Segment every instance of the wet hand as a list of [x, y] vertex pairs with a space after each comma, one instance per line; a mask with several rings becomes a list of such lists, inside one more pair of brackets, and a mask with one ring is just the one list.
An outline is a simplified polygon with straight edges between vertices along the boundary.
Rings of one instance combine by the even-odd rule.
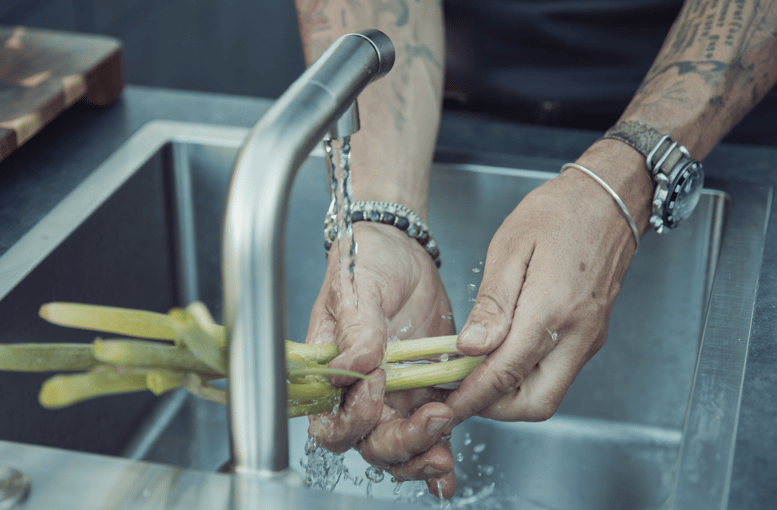
[[[365, 222], [354, 224], [358, 253], [352, 288], [348, 273], [341, 270], [337, 245], [333, 245], [328, 256], [327, 275], [312, 312], [306, 343], [336, 343], [341, 353], [329, 366], [368, 374], [372, 380], [357, 380], [341, 377], [332, 377], [333, 384], [346, 388], [339, 412], [311, 418], [309, 432], [323, 448], [340, 453], [355, 446], [367, 462], [385, 470], [399, 480], [418, 479], [429, 480], [430, 490], [437, 494], [437, 478], [441, 481], [444, 496], [450, 497], [455, 489], [452, 458], [449, 444], [441, 437], [453, 418], [452, 410], [442, 402], [449, 392], [427, 388], [384, 395], [385, 373], [379, 368], [388, 339], [397, 336], [404, 339], [453, 334], [455, 330], [449, 301], [433, 261], [420, 245], [395, 227]], [[349, 265], [344, 256], [342, 264]]]
[[[611, 308], [635, 248], [633, 234], [621, 211], [610, 196], [589, 175], [570, 169], [528, 194], [497, 231], [489, 247], [482, 283], [472, 311], [458, 338], [458, 350], [470, 356], [487, 355], [486, 359], [445, 402], [454, 410], [454, 425], [473, 415], [508, 421], [542, 421], [553, 415], [570, 385], [583, 366], [604, 345]], [[641, 231], [646, 227], [647, 220], [640, 206], [646, 207], [650, 197], [633, 185], [625, 202], [630, 206]], [[603, 169], [603, 160], [596, 160], [588, 166]]]

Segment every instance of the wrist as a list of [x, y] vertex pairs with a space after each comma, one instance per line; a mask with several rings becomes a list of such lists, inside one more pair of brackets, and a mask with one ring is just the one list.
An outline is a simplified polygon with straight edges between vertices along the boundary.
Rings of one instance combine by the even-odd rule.
[[384, 147], [380, 147], [365, 140], [359, 140], [359, 145], [354, 141], [351, 160], [353, 197], [355, 201], [389, 202], [405, 206], [417, 214], [424, 221], [428, 221], [429, 187], [431, 156], [411, 156], [405, 153], [391, 154]]
[[393, 181], [387, 182], [377, 179], [366, 182], [354, 182], [353, 187], [353, 194], [354, 202], [384, 202], [396, 204], [406, 207], [417, 215], [424, 222], [428, 221], [428, 187], [418, 183], [416, 187], [401, 184]]
[[624, 143], [617, 140], [607, 139], [600, 139], [593, 144], [577, 159], [577, 163], [588, 168], [609, 184], [621, 199], [628, 210], [640, 235], [648, 229], [651, 212], [651, 205], [654, 189], [654, 184], [647, 170], [644, 156], [635, 149]]
[[[354, 228], [361, 223], [368, 223], [390, 227], [394, 234], [401, 232], [409, 239], [416, 243], [429, 255], [436, 266], [440, 267], [440, 252], [437, 243], [425, 222], [413, 211], [403, 205], [381, 201], [356, 201], [351, 204], [350, 212], [346, 219], [346, 226], [349, 219]], [[328, 251], [338, 238], [338, 231], [342, 226], [337, 217], [330, 209], [326, 217], [324, 233], [325, 241], [325, 249]]]

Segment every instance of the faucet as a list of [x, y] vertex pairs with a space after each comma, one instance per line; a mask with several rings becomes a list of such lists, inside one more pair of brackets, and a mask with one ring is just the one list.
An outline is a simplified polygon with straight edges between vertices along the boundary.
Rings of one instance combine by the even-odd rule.
[[285, 298], [283, 257], [285, 217], [291, 185], [299, 168], [314, 147], [329, 132], [339, 136], [350, 135], [358, 129], [357, 96], [370, 82], [386, 74], [394, 64], [394, 47], [386, 35], [375, 29], [342, 36], [292, 84], [252, 129], [240, 151], [231, 176], [222, 241], [223, 317], [229, 341], [229, 375], [228, 392], [233, 472], [263, 477], [277, 477], [288, 472], [289, 463], [284, 318]]

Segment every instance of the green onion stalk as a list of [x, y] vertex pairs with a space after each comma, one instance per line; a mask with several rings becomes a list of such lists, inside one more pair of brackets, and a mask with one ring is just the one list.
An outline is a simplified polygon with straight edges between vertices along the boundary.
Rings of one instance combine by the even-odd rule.
[[[215, 322], [203, 303], [196, 302], [183, 309], [177, 307], [166, 314], [140, 310], [73, 303], [54, 302], [42, 305], [39, 316], [52, 324], [121, 336], [95, 339], [90, 343], [52, 343], [0, 344], [0, 370], [28, 372], [59, 372], [43, 382], [39, 395], [39, 403], [46, 409], [59, 409], [96, 397], [144, 391], [160, 395], [177, 388], [183, 388], [200, 397], [227, 405], [227, 393], [210, 383], [228, 376], [227, 341], [224, 328]], [[388, 343], [381, 366], [387, 373], [386, 391], [390, 392], [455, 383], [465, 378], [484, 357], [465, 357], [456, 350], [456, 335]], [[340, 402], [341, 390], [331, 385], [327, 376], [338, 375], [366, 378], [363, 374], [326, 367], [339, 353], [335, 345], [297, 343], [286, 340], [287, 389], [289, 417], [320, 414], [333, 410]]]

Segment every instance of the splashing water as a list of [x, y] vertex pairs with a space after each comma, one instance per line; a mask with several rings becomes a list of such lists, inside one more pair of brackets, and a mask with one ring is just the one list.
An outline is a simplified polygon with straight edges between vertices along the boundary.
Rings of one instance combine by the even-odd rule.
[[[497, 466], [485, 464], [476, 466], [476, 471], [459, 474], [460, 487], [455, 496], [447, 500], [443, 499], [429, 493], [425, 481], [400, 481], [390, 477], [392, 486], [381, 492], [379, 497], [387, 497], [395, 501], [430, 508], [481, 510], [546, 510], [533, 502], [521, 499], [516, 495], [505, 494], [503, 489], [499, 489], [495, 478], [501, 477], [503, 486], [504, 474]], [[362, 487], [366, 478], [367, 482], [365, 488], [366, 496], [372, 498], [377, 484], [385, 483], [385, 473], [380, 469], [369, 465], [365, 472], [365, 478], [351, 476], [345, 464], [345, 454], [334, 454], [319, 447], [313, 439], [309, 439], [305, 447], [307, 462], [304, 458], [299, 462], [305, 469], [306, 486], [331, 491], [342, 479], [356, 487]], [[482, 443], [477, 443], [467, 449], [473, 450], [477, 448], [482, 452]], [[440, 481], [437, 485], [437, 496], [442, 494]], [[463, 459], [461, 452], [457, 456], [457, 460]]]
[[365, 472], [365, 477], [369, 480], [366, 489], [366, 496], [369, 498], [373, 498], [372, 489], [373, 484], [377, 484], [383, 481], [384, 477], [384, 472], [380, 469], [373, 466], [369, 466]]
[[341, 478], [351, 481], [355, 486], [359, 486], [364, 481], [360, 478], [351, 476], [347, 468], [344, 463], [344, 454], [336, 454], [322, 448], [317, 443], [315, 439], [310, 437], [305, 446], [305, 451], [306, 457], [300, 461], [301, 466], [305, 469], [305, 483], [307, 487], [322, 489], [330, 492], [334, 490]]

